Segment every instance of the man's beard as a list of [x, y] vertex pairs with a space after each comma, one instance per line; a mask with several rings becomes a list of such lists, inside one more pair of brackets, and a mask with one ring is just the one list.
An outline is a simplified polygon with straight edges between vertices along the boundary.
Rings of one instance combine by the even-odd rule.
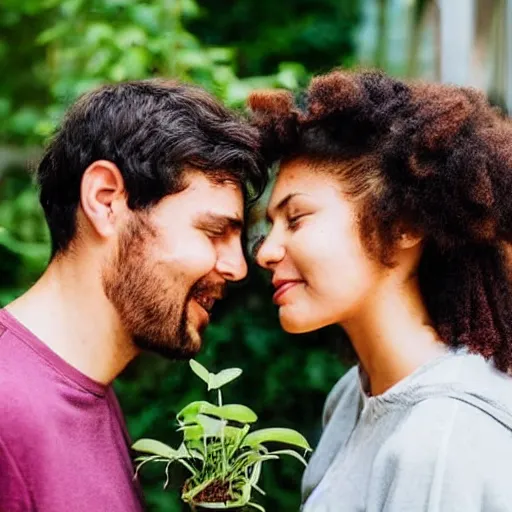
[[120, 236], [117, 252], [103, 273], [103, 286], [106, 295], [116, 309], [123, 327], [138, 348], [155, 352], [168, 358], [181, 360], [193, 358], [201, 349], [201, 336], [199, 330], [189, 322], [187, 308], [192, 298], [202, 293], [211, 293], [213, 287], [204, 280], [198, 281], [188, 292], [185, 277], [176, 273], [173, 277], [168, 270], [158, 265], [153, 265], [147, 250], [155, 238], [155, 231], [144, 218], [137, 216], [129, 224], [125, 231]]

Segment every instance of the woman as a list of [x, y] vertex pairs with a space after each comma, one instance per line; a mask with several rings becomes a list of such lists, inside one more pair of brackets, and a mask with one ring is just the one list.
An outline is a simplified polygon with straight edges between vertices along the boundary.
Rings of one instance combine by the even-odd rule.
[[257, 263], [271, 271], [281, 324], [287, 332], [305, 332], [333, 324], [341, 325], [356, 352], [360, 364], [342, 377], [330, 394], [325, 407], [323, 435], [303, 479], [303, 512], [366, 511], [486, 512], [512, 510], [512, 377], [512, 299], [504, 258], [504, 246], [512, 240], [512, 127], [477, 92], [468, 89], [418, 83], [406, 84], [375, 72], [352, 74], [337, 71], [312, 80], [303, 110], [284, 92], [255, 92], [249, 100], [255, 123], [261, 130], [263, 152], [270, 163], [280, 161], [280, 168], [267, 210], [272, 229], [257, 251]]

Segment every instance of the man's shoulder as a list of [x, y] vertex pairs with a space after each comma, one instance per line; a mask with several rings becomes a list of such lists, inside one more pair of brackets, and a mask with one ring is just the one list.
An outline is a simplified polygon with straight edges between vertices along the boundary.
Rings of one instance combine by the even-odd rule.
[[22, 341], [15, 339], [15, 335], [5, 331], [0, 339], [0, 437], [5, 429], [14, 430], [20, 427], [37, 429], [44, 416], [46, 405], [47, 387], [35, 363], [27, 364], [27, 360], [23, 358], [24, 352], [15, 346]]
[[15, 431], [21, 428], [37, 429], [39, 424], [42, 420], [45, 407], [45, 401], [35, 396], [31, 383], [27, 379], [23, 379], [23, 375], [14, 372], [0, 374], [0, 437], [5, 437], [2, 435], [7, 428], [11, 431]]

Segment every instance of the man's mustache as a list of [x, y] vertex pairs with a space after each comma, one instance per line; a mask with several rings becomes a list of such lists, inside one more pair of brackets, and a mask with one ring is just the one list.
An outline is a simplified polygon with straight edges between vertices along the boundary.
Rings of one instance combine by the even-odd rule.
[[193, 286], [189, 295], [191, 297], [206, 296], [214, 298], [215, 300], [219, 300], [224, 298], [226, 294], [226, 289], [227, 287], [225, 281], [219, 282], [214, 282], [207, 280], [200, 280]]

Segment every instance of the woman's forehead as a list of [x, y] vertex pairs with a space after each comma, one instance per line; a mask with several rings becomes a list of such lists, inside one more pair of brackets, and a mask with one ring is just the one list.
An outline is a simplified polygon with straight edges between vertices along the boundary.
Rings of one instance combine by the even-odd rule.
[[316, 199], [323, 201], [337, 198], [341, 189], [340, 185], [335, 176], [326, 172], [324, 173], [301, 163], [297, 162], [292, 165], [287, 164], [279, 171], [270, 198], [267, 209], [268, 216], [272, 217], [281, 210], [295, 197], [300, 197], [308, 199]]
[[323, 168], [321, 164], [302, 159], [297, 159], [283, 163], [279, 168], [275, 184], [273, 190], [273, 194], [299, 192], [306, 192], [314, 189], [318, 191], [327, 187], [337, 187], [338, 181], [327, 164]]

